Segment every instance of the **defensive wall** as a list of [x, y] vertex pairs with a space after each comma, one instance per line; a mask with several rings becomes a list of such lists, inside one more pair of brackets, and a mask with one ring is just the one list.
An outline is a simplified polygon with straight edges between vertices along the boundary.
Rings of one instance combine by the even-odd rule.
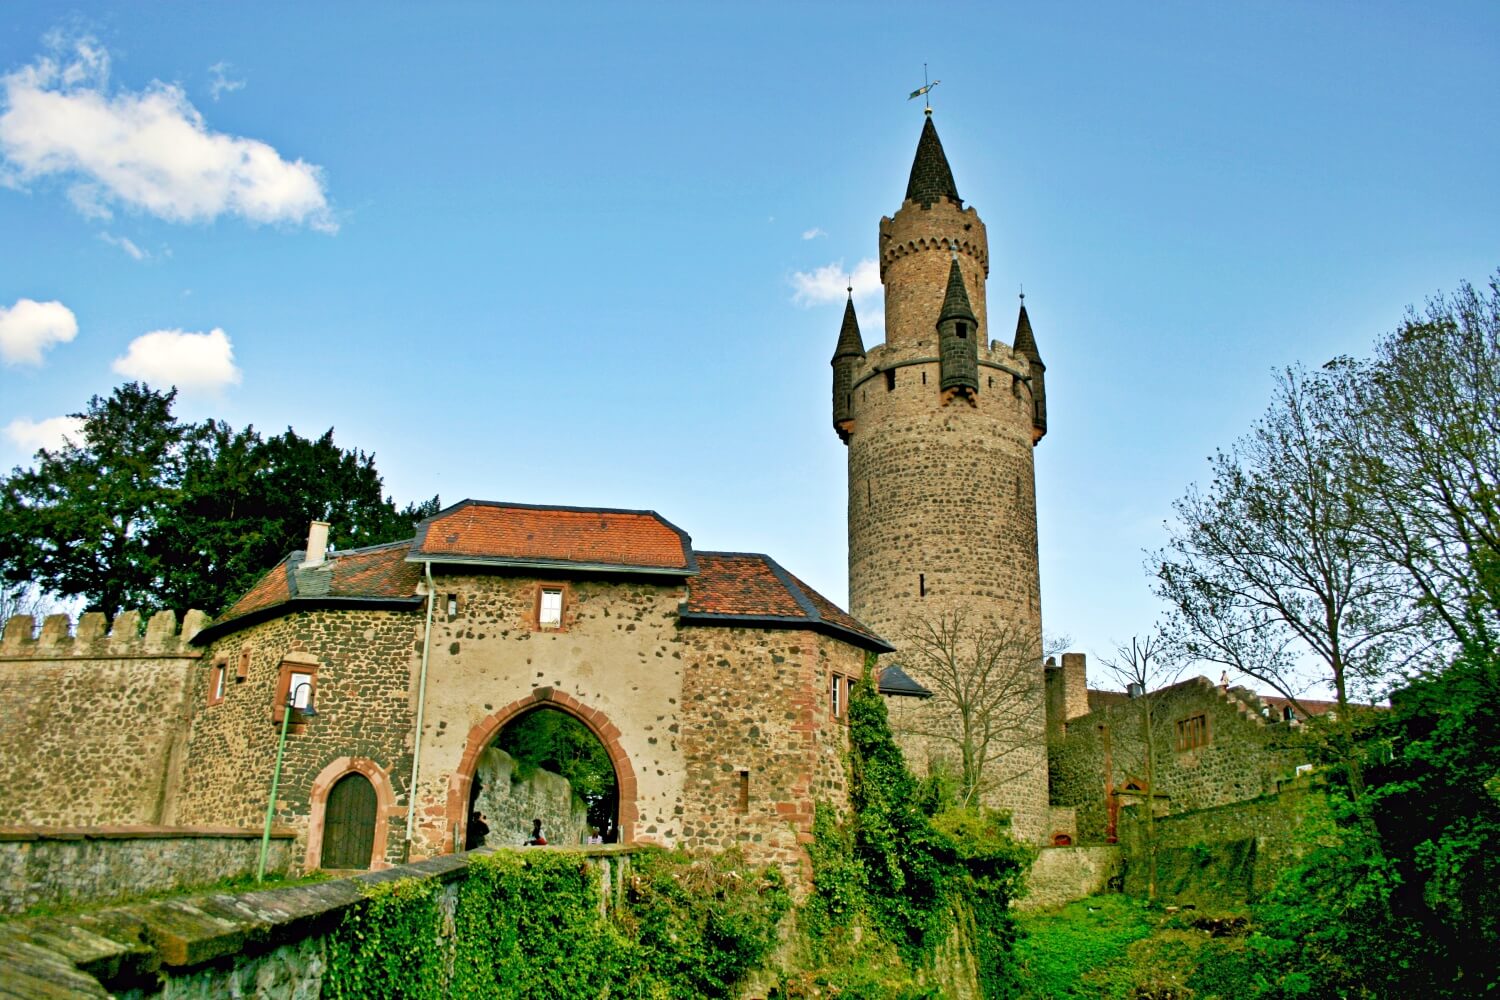
[[183, 746], [189, 695], [202, 652], [190, 642], [209, 620], [202, 612], [188, 611], [179, 630], [175, 613], [162, 610], [143, 623], [140, 613], [127, 610], [108, 625], [103, 614], [83, 614], [74, 633], [67, 615], [48, 616], [39, 629], [31, 615], [16, 615], [6, 622], [0, 648], [0, 775], [6, 790], [0, 801], [0, 825], [88, 826], [167, 823]]
[[[1154, 828], [1157, 845], [1157, 885], [1160, 898], [1209, 907], [1255, 902], [1271, 888], [1278, 876], [1314, 845], [1319, 824], [1327, 818], [1327, 798], [1320, 784], [1309, 776], [1285, 785], [1280, 791], [1241, 802], [1155, 818]], [[1119, 841], [1124, 853], [1124, 889], [1130, 894], [1143, 896], [1147, 894], [1148, 848], [1146, 824], [1140, 804], [1122, 809]]]
[[[459, 884], [468, 876], [470, 854], [454, 854], [348, 878], [245, 893], [216, 893], [125, 905], [72, 915], [0, 923], [0, 969], [5, 987], [16, 995], [99, 1000], [109, 997], [137, 1000], [159, 997], [223, 997], [316, 998], [323, 994], [328, 939], [351, 909], [365, 905], [367, 887], [398, 879], [434, 880], [441, 885], [439, 932], [453, 940]], [[623, 891], [633, 849], [611, 845], [568, 849], [589, 869], [598, 887], [600, 908], [613, 907]]]
[[[33, 907], [91, 904], [251, 875], [257, 871], [263, 830], [226, 827], [104, 827], [72, 828], [0, 827], [0, 913], [18, 913]], [[266, 871], [283, 875], [293, 868], [293, 832], [283, 829], [271, 830]]]
[[[1146, 758], [1142, 722], [1150, 705], [1156, 793], [1153, 797], [1158, 815], [1195, 811], [1273, 794], [1282, 782], [1292, 777], [1300, 757], [1287, 743], [1294, 730], [1289, 724], [1268, 719], [1253, 694], [1238, 688], [1224, 688], [1200, 676], [1139, 697], [1124, 697], [1086, 714], [1049, 725], [1049, 771], [1053, 804], [1075, 809], [1078, 844], [1107, 842], [1115, 836], [1120, 809], [1145, 800]], [[1056, 688], [1070, 681], [1082, 682], [1083, 672], [1048, 669], [1049, 701], [1052, 705], [1088, 703]]]

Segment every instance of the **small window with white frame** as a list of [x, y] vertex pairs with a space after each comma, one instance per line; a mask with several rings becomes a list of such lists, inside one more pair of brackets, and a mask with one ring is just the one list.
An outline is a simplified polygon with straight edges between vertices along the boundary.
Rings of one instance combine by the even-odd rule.
[[845, 697], [846, 693], [845, 679], [840, 674], [832, 674], [830, 685], [830, 712], [832, 718], [838, 719], [843, 717], [846, 705]]
[[210, 678], [210, 684], [208, 696], [208, 705], [215, 705], [224, 700], [226, 686], [227, 664], [227, 656], [221, 656], [213, 662]]
[[559, 629], [562, 624], [563, 592], [560, 587], [543, 587], [540, 591], [538, 607], [538, 626], [543, 629]]

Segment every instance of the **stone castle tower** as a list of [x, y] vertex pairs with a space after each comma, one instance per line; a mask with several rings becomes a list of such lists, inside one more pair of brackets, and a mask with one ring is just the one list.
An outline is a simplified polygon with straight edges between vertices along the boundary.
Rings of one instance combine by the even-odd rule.
[[[961, 199], [928, 109], [904, 201], [879, 227], [879, 267], [885, 291], [886, 343], [864, 349], [851, 295], [833, 359], [833, 426], [848, 448], [849, 597], [851, 613], [898, 645], [889, 659], [931, 689], [934, 680], [909, 651], [912, 626], [963, 611], [970, 631], [982, 628], [1010, 636], [1028, 648], [1024, 682], [1007, 694], [1003, 757], [987, 768], [987, 803], [1011, 809], [1017, 835], [1035, 844], [1046, 834], [1048, 801], [1033, 448], [1046, 431], [1044, 368], [1023, 302], [1011, 345], [990, 339], [985, 285], [990, 265], [985, 224]], [[910, 733], [945, 726], [940, 697], [914, 709], [893, 705], [893, 721], [916, 767], [942, 746]]]

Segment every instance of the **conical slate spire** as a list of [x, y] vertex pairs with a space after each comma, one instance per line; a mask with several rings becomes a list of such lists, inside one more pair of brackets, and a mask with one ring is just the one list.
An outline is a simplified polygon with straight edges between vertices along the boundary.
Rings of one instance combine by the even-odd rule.
[[1022, 355], [1035, 362], [1040, 362], [1041, 360], [1023, 298], [1020, 308], [1013, 345], [1015, 352]]
[[957, 258], [956, 252], [951, 259], [945, 298], [937, 321], [939, 325], [950, 319], [964, 319], [977, 324], [977, 319], [972, 310]]
[[947, 198], [961, 207], [961, 203], [950, 167], [930, 115], [925, 120], [911, 171], [905, 199], [921, 203], [925, 207], [929, 207], [940, 198]]
[[833, 357], [835, 361], [842, 357], [863, 357], [865, 353], [853, 302], [851, 289], [844, 315], [835, 353]]

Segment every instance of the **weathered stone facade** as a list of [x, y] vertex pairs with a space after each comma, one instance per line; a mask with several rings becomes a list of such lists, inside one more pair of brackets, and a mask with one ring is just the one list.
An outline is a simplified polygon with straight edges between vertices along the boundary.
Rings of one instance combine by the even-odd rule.
[[139, 613], [120, 614], [107, 632], [102, 614], [84, 614], [74, 634], [67, 616], [48, 616], [38, 636], [31, 616], [19, 615], [7, 621], [0, 651], [0, 775], [6, 791], [0, 798], [0, 825], [74, 826], [161, 823], [176, 783], [185, 720], [201, 653], [190, 641], [208, 619], [200, 612], [189, 612], [179, 632], [175, 615], [166, 611], [153, 616], [142, 632]]
[[[990, 337], [985, 288], [990, 263], [986, 230], [976, 211], [958, 202], [948, 168], [929, 119], [913, 168], [912, 187], [897, 213], [879, 223], [879, 261], [885, 292], [886, 341], [856, 358], [846, 354], [835, 360], [835, 387], [848, 383], [848, 399], [835, 401], [836, 425], [847, 444], [850, 611], [898, 646], [894, 659], [923, 683], [922, 665], [902, 656], [902, 636], [912, 621], [964, 609], [977, 626], [987, 623], [1034, 640], [1037, 681], [1031, 703], [1017, 711], [1024, 723], [1007, 774], [989, 796], [990, 803], [1010, 809], [1018, 836], [1038, 843], [1047, 826], [1047, 779], [1041, 679], [1041, 616], [1033, 446], [1040, 435], [1036, 423], [1038, 378], [1031, 358]], [[967, 396], [944, 391], [938, 322], [954, 261], [978, 328], [963, 333], [976, 341], [977, 389]], [[919, 762], [942, 749], [908, 736], [904, 744]], [[911, 711], [944, 712], [942, 697]]]
[[[315, 670], [317, 716], [290, 724], [274, 821], [298, 832], [299, 846], [306, 847], [314, 779], [337, 758], [372, 761], [377, 792], [383, 780], [392, 798], [404, 799], [411, 772], [412, 680], [423, 620], [419, 612], [325, 610], [294, 613], [250, 626], [214, 641], [201, 660], [190, 702], [192, 706], [180, 790], [168, 811], [167, 821], [189, 825], [214, 822], [253, 825], [263, 821], [280, 732], [273, 713], [278, 680], [287, 659]], [[381, 804], [387, 821], [385, 842], [376, 845], [377, 862], [396, 863], [402, 857], [405, 810], [395, 810], [389, 801]], [[228, 679], [222, 700], [210, 705], [216, 662], [235, 667], [248, 652], [248, 668], [244, 680]]]
[[[1292, 777], [1301, 758], [1285, 745], [1291, 724], [1269, 719], [1254, 695], [1242, 689], [1221, 687], [1200, 676], [1150, 693], [1156, 794], [1150, 796], [1158, 815], [1171, 815], [1240, 802], [1275, 792], [1279, 785]], [[1050, 727], [1056, 735], [1049, 747], [1052, 801], [1075, 809], [1078, 842], [1088, 844], [1115, 840], [1119, 810], [1148, 799], [1142, 723], [1147, 697], [1121, 698], [1110, 704]], [[1059, 669], [1051, 669], [1053, 695], [1064, 680]], [[1078, 683], [1084, 678], [1080, 669], [1075, 675]]]

